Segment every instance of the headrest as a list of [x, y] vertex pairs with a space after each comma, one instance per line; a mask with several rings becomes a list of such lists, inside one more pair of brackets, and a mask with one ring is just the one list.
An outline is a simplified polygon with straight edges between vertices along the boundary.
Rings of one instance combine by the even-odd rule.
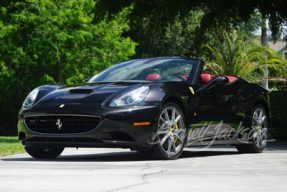
[[229, 83], [236, 81], [238, 78], [233, 76], [225, 76], [229, 79]]
[[[201, 76], [203, 83], [204, 87], [212, 78], [213, 77], [217, 75], [215, 75], [205, 74], [201, 74]], [[224, 76], [227, 77], [229, 79], [229, 83], [236, 81], [238, 78], [233, 76]]]
[[213, 75], [207, 74], [201, 74], [202, 81], [204, 86], [211, 80], [212, 76]]
[[182, 75], [182, 76], [186, 81], [188, 79], [189, 75]]
[[162, 77], [158, 74], [151, 74], [147, 76], [146, 79], [147, 80], [153, 81], [157, 79], [160, 79]]

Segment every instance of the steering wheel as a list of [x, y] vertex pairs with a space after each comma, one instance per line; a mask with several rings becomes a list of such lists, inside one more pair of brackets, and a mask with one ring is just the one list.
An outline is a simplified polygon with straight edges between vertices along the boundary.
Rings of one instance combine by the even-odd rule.
[[160, 80], [176, 81], [181, 81], [185, 82], [187, 80], [180, 75], [169, 75], [164, 77], [163, 76]]

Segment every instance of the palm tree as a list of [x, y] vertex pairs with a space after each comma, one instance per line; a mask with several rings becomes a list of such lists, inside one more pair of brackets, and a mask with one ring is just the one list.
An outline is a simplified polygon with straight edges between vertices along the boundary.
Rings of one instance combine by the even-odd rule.
[[258, 43], [253, 40], [249, 39], [243, 34], [239, 34], [235, 31], [229, 35], [223, 30], [223, 42], [220, 42], [218, 36], [214, 35], [218, 45], [217, 47], [211, 47], [210, 45], [206, 45], [212, 52], [216, 59], [214, 62], [207, 63], [206, 68], [209, 68], [214, 73], [218, 75], [228, 75], [242, 77], [246, 77], [250, 73], [256, 70], [260, 69], [264, 71], [263, 67], [267, 65], [270, 69], [271, 67], [285, 76], [287, 75], [287, 71], [285, 67], [287, 66], [287, 62], [281, 56], [277, 56], [275, 51], [269, 47], [265, 47]]

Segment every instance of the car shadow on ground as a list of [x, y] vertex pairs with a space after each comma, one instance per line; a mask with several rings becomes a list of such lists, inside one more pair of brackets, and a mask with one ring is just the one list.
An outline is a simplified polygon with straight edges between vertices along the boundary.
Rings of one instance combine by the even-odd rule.
[[[116, 152], [106, 153], [92, 154], [66, 155], [62, 155], [57, 158], [53, 159], [37, 159], [30, 157], [23, 157], [19, 158], [15, 157], [11, 158], [7, 157], [0, 160], [3, 161], [31, 161], [64, 162], [115, 162], [136, 161], [159, 161], [153, 159], [147, 155], [143, 153], [141, 153], [130, 151], [132, 152]], [[180, 155], [179, 159], [188, 158], [198, 158], [214, 156], [233, 155], [239, 155], [239, 153], [238, 152], [222, 151], [207, 151], [197, 152], [183, 151], [181, 157]]]
[[281, 152], [279, 151], [286, 153], [287, 149], [287, 142], [285, 141], [276, 141], [272, 140], [273, 141], [269, 141], [267, 144], [267, 146], [265, 150], [268, 152], [276, 151], [277, 152]]
[[[151, 158], [144, 153], [140, 153], [133, 151], [128, 151], [122, 152], [123, 151], [119, 152], [100, 153], [90, 154], [86, 154], [66, 155], [62, 155], [57, 158], [53, 159], [35, 159], [29, 156], [25, 157], [19, 157], [21, 158], [13, 157], [11, 158], [10, 156], [2, 158], [1, 161], [29, 161], [34, 162], [32, 161], [62, 162], [118, 162], [141, 161], [158, 161]], [[203, 151], [193, 150], [197, 148], [188, 148], [183, 151], [181, 156], [177, 159], [194, 158], [201, 158], [213, 156], [243, 155], [245, 154], [238, 153], [234, 146], [213, 146]], [[263, 153], [286, 153], [287, 149], [287, 142], [282, 142], [272, 141], [267, 143], [267, 147]]]

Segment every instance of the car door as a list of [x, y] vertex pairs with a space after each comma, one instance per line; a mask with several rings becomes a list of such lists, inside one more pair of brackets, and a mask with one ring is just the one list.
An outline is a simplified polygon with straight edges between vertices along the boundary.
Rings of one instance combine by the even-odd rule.
[[[202, 90], [202, 116], [203, 122], [210, 125], [210, 128], [206, 136], [215, 137], [218, 139], [227, 139], [232, 138], [233, 134], [234, 134], [236, 129], [240, 126], [240, 122], [242, 122], [244, 118], [244, 114], [239, 112], [241, 109], [239, 105], [241, 96], [240, 98], [241, 90], [240, 88], [241, 84], [238, 79], [233, 79], [234, 81], [230, 83], [225, 85], [218, 85], [209, 90]], [[223, 137], [224, 134], [228, 137]]]
[[213, 99], [213, 95], [211, 91], [207, 91], [204, 87], [211, 79], [213, 75], [207, 74], [202, 74], [198, 85], [193, 87], [195, 91], [189, 104], [189, 109], [190, 127], [191, 129], [188, 136], [188, 145], [202, 145], [202, 141], [206, 141], [214, 135], [214, 125], [217, 121], [217, 119], [215, 119], [216, 111], [216, 106]]
[[213, 138], [218, 130], [222, 128], [220, 125], [221, 119], [222, 121], [222, 116], [219, 112], [219, 105], [217, 100], [217, 96], [215, 91], [213, 91], [217, 88], [215, 87], [209, 90], [204, 89], [200, 91], [201, 93], [201, 106], [202, 126], [201, 128], [204, 133], [202, 136], [205, 140]]
[[240, 122], [242, 122], [244, 118], [244, 114], [240, 113], [241, 109], [240, 105], [241, 98], [240, 96], [242, 91], [240, 88], [241, 84], [239, 80], [237, 80], [226, 85], [214, 87], [213, 91], [215, 96], [215, 101], [217, 113], [216, 112], [217, 117], [215, 118], [221, 119], [223, 123], [223, 125], [227, 128], [238, 128], [240, 124]]
[[198, 91], [201, 86], [199, 85], [188, 85], [187, 89], [189, 90], [189, 94], [190, 100], [188, 100], [188, 105], [189, 103], [188, 109], [189, 127], [189, 131], [187, 137], [187, 146], [196, 146], [201, 145], [202, 139], [203, 141], [206, 137], [205, 132], [204, 133], [205, 126], [203, 121], [202, 104], [202, 95], [201, 91]]

